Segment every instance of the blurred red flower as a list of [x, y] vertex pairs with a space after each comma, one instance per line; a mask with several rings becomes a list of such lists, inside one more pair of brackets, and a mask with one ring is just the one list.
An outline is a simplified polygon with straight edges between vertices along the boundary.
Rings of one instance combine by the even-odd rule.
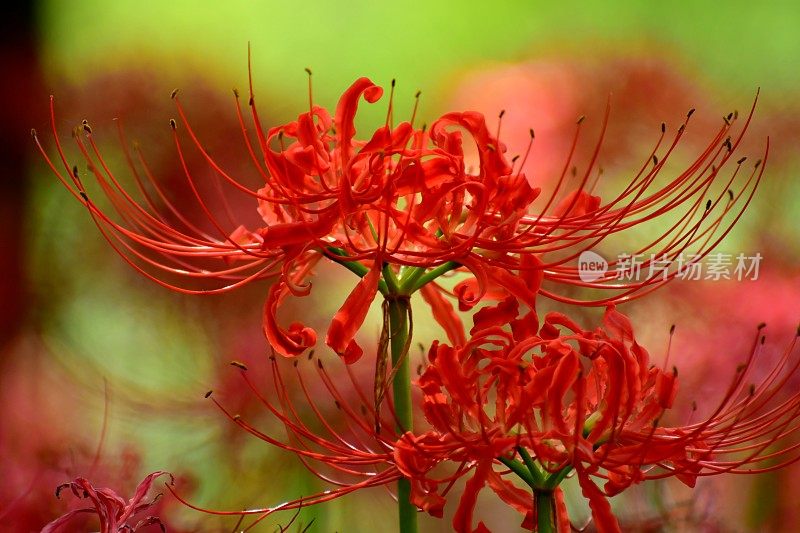
[[92, 506], [69, 511], [43, 528], [41, 533], [56, 533], [69, 523], [74, 517], [85, 514], [96, 514], [100, 521], [100, 533], [119, 533], [128, 532], [132, 533], [148, 525], [158, 525], [162, 531], [167, 531], [159, 517], [149, 516], [139, 519], [135, 516], [154, 506], [160, 495], [149, 501], [145, 500], [154, 480], [161, 476], [168, 475], [172, 481], [172, 475], [166, 472], [157, 471], [146, 476], [137, 487], [134, 496], [127, 501], [118, 495], [114, 490], [107, 488], [95, 488], [88, 480], [79, 477], [73, 481], [60, 485], [56, 490], [57, 498], [64, 489], [70, 489], [75, 497], [90, 500]]

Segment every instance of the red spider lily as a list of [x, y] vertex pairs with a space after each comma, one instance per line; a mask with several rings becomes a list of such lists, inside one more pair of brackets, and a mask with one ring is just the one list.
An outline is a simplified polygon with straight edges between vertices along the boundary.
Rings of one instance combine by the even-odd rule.
[[287, 391], [281, 360], [271, 358], [274, 391], [261, 391], [242, 368], [245, 383], [272, 415], [286, 427], [288, 440], [280, 440], [216, 403], [234, 423], [259, 439], [295, 453], [309, 470], [337, 488], [270, 507], [239, 512], [204, 511], [222, 514], [259, 516], [251, 526], [274, 512], [324, 502], [364, 488], [387, 486], [404, 476], [412, 481], [412, 504], [440, 518], [449, 492], [457, 480], [469, 476], [452, 522], [456, 531], [489, 531], [482, 521], [473, 527], [478, 492], [487, 485], [505, 502], [526, 516], [522, 526], [530, 528], [538, 520], [533, 497], [508, 479], [519, 476], [538, 495], [551, 494], [559, 531], [569, 531], [569, 520], [558, 483], [574, 471], [588, 500], [599, 531], [620, 531], [606, 498], [645, 480], [673, 476], [693, 487], [698, 477], [722, 473], [757, 473], [777, 469], [800, 458], [798, 445], [778, 445], [800, 428], [793, 420], [800, 412], [800, 394], [786, 390], [787, 381], [800, 365], [794, 340], [771, 371], [750, 387], [763, 342], [758, 338], [746, 362], [739, 367], [721, 402], [703, 420], [675, 426], [658, 424], [672, 406], [677, 390], [677, 371], [652, 366], [647, 351], [635, 341], [630, 321], [612, 307], [606, 311], [603, 327], [587, 332], [561, 313], [549, 313], [541, 325], [532, 311], [519, 317], [519, 303], [510, 298], [477, 313], [471, 336], [463, 345], [433, 344], [428, 364], [418, 381], [428, 428], [399, 435], [394, 429], [391, 401], [379, 414], [362, 384], [357, 365], [346, 365], [349, 384], [333, 379], [319, 359], [313, 369], [345, 421], [337, 425], [320, 406], [319, 388], [308, 385], [309, 374], [295, 360], [293, 374], [303, 393], [298, 404]]
[[[456, 515], [455, 526], [458, 531], [472, 531], [472, 512], [479, 491], [487, 484], [493, 489], [503, 482], [516, 497], [504, 496], [504, 500], [530, 517], [533, 500], [501, 478], [512, 471], [529, 484], [535, 494], [552, 491], [565, 476], [575, 471], [599, 531], [621, 531], [606, 498], [644, 480], [673, 476], [693, 487], [698, 477], [723, 473], [758, 473], [778, 469], [800, 458], [798, 444], [780, 444], [800, 429], [794, 420], [800, 412], [800, 394], [786, 389], [787, 382], [800, 365], [795, 338], [772, 370], [755, 384], [747, 385], [756, 368], [763, 339], [760, 333], [746, 362], [737, 369], [733, 381], [717, 407], [703, 420], [676, 426], [662, 426], [659, 422], [672, 405], [677, 389], [677, 371], [652, 367], [647, 351], [635, 341], [630, 321], [612, 307], [606, 311], [603, 328], [586, 332], [561, 313], [549, 313], [540, 328], [533, 317], [516, 318], [517, 303], [510, 299], [482, 312], [468, 342], [457, 347], [434, 343], [429, 354], [429, 365], [418, 381], [423, 393], [423, 408], [432, 429], [418, 437], [407, 433], [395, 451], [398, 468], [415, 482], [415, 502], [435, 499], [441, 482], [431, 475], [436, 467], [454, 459], [474, 469]], [[510, 468], [502, 474], [494, 469], [500, 462]]]
[[[293, 362], [290, 375], [285, 374], [286, 362], [274, 356], [270, 359], [272, 371], [271, 390], [262, 390], [253, 379], [247, 367], [237, 362], [230, 363], [241, 370], [241, 375], [247, 387], [272, 416], [284, 426], [287, 437], [283, 439], [260, 429], [256, 423], [232, 412], [209, 391], [208, 395], [232, 422], [260, 440], [295, 454], [309, 471], [335, 488], [317, 494], [298, 498], [271, 507], [237, 511], [221, 511], [198, 507], [177, 494], [177, 498], [191, 508], [213, 514], [256, 518], [242, 530], [249, 531], [267, 517], [279, 511], [294, 510], [335, 499], [359, 490], [383, 486], [389, 488], [402, 477], [412, 477], [416, 489], [411, 503], [435, 517], [442, 518], [447, 496], [456, 482], [471, 470], [475, 458], [465, 453], [453, 453], [459, 442], [434, 441], [429, 435], [416, 436], [398, 434], [391, 394], [378, 412], [371, 396], [372, 373], [363, 374], [361, 364], [343, 365], [348, 377], [332, 375], [323, 363], [312, 355], [307, 363], [299, 358]], [[527, 526], [534, 517], [529, 497], [495, 473], [489, 473], [489, 484], [503, 500], [520, 509], [528, 509]], [[447, 461], [455, 465], [454, 471], [434, 480], [417, 476], [419, 472], [429, 473], [426, 464]], [[465, 517], [472, 514], [474, 504], [469, 491], [461, 501], [455, 526], [458, 531], [465, 531]], [[560, 510], [563, 517], [562, 523], [567, 523], [561, 492], [556, 490]], [[287, 384], [290, 380], [300, 391], [299, 398], [291, 393]], [[331, 418], [329, 404], [335, 406], [341, 416]], [[437, 490], [439, 484], [447, 484], [444, 490]], [[409, 466], [416, 460], [420, 466]], [[321, 392], [329, 394], [325, 400]]]
[[[729, 231], [748, 204], [765, 168], [759, 161], [750, 172], [741, 171], [743, 157], [730, 172], [725, 171], [750, 123], [752, 110], [738, 134], [731, 130], [737, 116], [730, 114], [708, 144], [683, 172], [657, 186], [658, 179], [685, 132], [685, 122], [670, 139], [664, 126], [650, 155], [622, 192], [605, 202], [593, 194], [592, 179], [603, 137], [602, 133], [583, 174], [568, 178], [581, 120], [569, 155], [552, 193], [535, 205], [540, 193], [520, 171], [525, 160], [507, 159], [504, 145], [478, 112], [447, 113], [426, 129], [414, 127], [416, 105], [409, 121], [395, 125], [393, 101], [390, 97], [386, 121], [366, 140], [355, 140], [354, 121], [361, 98], [372, 104], [382, 97], [383, 89], [363, 77], [344, 92], [333, 115], [313, 103], [309, 83], [309, 110], [293, 122], [265, 130], [261, 124], [250, 86], [251, 120], [245, 120], [236, 93], [236, 108], [246, 154], [261, 182], [258, 187], [247, 187], [211, 157], [192, 128], [178, 97], [173, 94], [181, 127], [171, 120], [174, 140], [184, 175], [210, 230], [204, 230], [177, 211], [158, 184], [143, 159], [128, 158], [141, 200], [125, 189], [103, 157], [87, 121], [74, 132], [76, 147], [112, 208], [102, 210], [60, 144], [51, 105], [51, 122], [59, 158], [50, 159], [33, 133], [48, 164], [64, 185], [87, 209], [112, 247], [140, 273], [175, 291], [209, 294], [228, 291], [254, 280], [278, 275], [265, 304], [264, 330], [272, 346], [283, 356], [297, 356], [316, 342], [316, 331], [296, 321], [287, 328], [276, 319], [277, 308], [288, 295], [307, 296], [311, 287], [305, 282], [317, 261], [324, 257], [345, 265], [363, 277], [333, 320], [325, 342], [351, 363], [363, 353], [353, 339], [376, 292], [410, 294], [441, 273], [458, 267], [473, 272], [478, 282], [466, 292], [483, 295], [492, 272], [532, 270], [554, 283], [615, 291], [613, 295], [588, 301], [601, 306], [643, 295], [677, 274], [627, 283], [614, 281], [611, 273], [593, 282], [581, 281], [577, 268], [569, 265], [579, 254], [613, 235], [671, 212], [678, 215], [655, 240], [638, 245], [635, 252], [673, 259], [688, 249], [701, 258]], [[262, 226], [248, 230], [240, 213], [230, 213], [232, 224], [223, 223], [200, 192], [195, 170], [188, 164], [187, 143], [198, 153], [212, 175], [257, 203]], [[575, 303], [582, 301], [547, 289], [540, 293], [554, 299]], [[439, 303], [442, 299], [429, 289], [426, 300]]]
[[111, 489], [105, 488], [96, 488], [87, 480], [83, 478], [78, 478], [71, 482], [60, 485], [56, 490], [57, 498], [63, 489], [69, 488], [76, 497], [91, 500], [93, 507], [82, 508], [70, 511], [47, 525], [42, 529], [42, 533], [56, 533], [76, 516], [88, 513], [97, 515], [100, 521], [100, 533], [119, 533], [128, 532], [132, 533], [148, 525], [158, 525], [162, 531], [167, 531], [158, 517], [150, 516], [138, 520], [133, 526], [130, 522], [139, 514], [154, 506], [160, 495], [150, 501], [144, 501], [154, 480], [161, 476], [168, 475], [172, 483], [172, 475], [166, 472], [158, 471], [147, 475], [138, 486], [133, 497], [127, 502]]

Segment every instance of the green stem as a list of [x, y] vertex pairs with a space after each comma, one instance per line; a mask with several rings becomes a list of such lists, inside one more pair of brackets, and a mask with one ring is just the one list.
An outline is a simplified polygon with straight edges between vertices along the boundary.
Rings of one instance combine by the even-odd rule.
[[429, 271], [423, 275], [420, 275], [415, 272], [416, 275], [410, 277], [402, 283], [401, 290], [407, 294], [411, 294], [425, 285], [430, 282], [449, 271], [459, 268], [461, 266], [458, 262], [449, 261]]
[[[398, 426], [398, 433], [402, 434], [413, 429], [413, 409], [412, 409], [410, 364], [408, 354], [404, 353], [407, 347], [409, 331], [408, 314], [410, 303], [409, 298], [389, 299], [389, 319], [391, 358], [393, 367], [399, 366], [393, 380], [393, 392], [394, 404]], [[417, 508], [410, 503], [411, 486], [410, 480], [402, 477], [398, 482], [398, 495], [399, 529], [400, 533], [414, 533], [418, 532], [417, 523]]]
[[556, 489], [572, 470], [572, 466], [566, 466], [556, 473], [551, 475], [546, 479], [544, 484], [545, 488], [552, 490]]
[[382, 268], [383, 278], [390, 293], [397, 293], [398, 291], [399, 283], [397, 277], [391, 267], [388, 263], [384, 263]]
[[537, 487], [536, 480], [532, 477], [532, 473], [527, 470], [524, 466], [514, 459], [512, 459], [499, 455], [498, 460], [508, 467], [512, 471], [518, 475], [524, 482], [533, 488]]
[[536, 509], [537, 516], [536, 533], [554, 533], [557, 531], [556, 522], [556, 516], [554, 512], [555, 506], [554, 494], [553, 491], [549, 491], [534, 490], [534, 505]]

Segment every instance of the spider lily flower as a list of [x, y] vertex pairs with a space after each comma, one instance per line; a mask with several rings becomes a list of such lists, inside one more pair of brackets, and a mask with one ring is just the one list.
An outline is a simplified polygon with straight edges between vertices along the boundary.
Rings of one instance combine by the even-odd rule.
[[[730, 114], [700, 154], [683, 171], [666, 181], [658, 179], [685, 132], [686, 122], [670, 137], [664, 124], [651, 153], [621, 193], [604, 201], [593, 193], [592, 179], [603, 138], [602, 134], [582, 175], [568, 176], [582, 121], [578, 123], [571, 151], [552, 192], [544, 196], [520, 170], [525, 160], [507, 159], [506, 148], [479, 112], [447, 113], [426, 128], [415, 127], [416, 104], [409, 120], [394, 125], [394, 99], [390, 97], [385, 123], [364, 140], [356, 139], [354, 122], [361, 99], [373, 104], [382, 97], [383, 89], [364, 77], [357, 80], [342, 94], [333, 116], [313, 102], [309, 75], [309, 110], [288, 124], [265, 129], [260, 122], [251, 85], [249, 103], [252, 117], [247, 121], [235, 93], [244, 151], [262, 185], [249, 188], [211, 156], [193, 129], [176, 92], [172, 94], [179, 120], [170, 122], [181, 168], [210, 230], [203, 230], [174, 208], [143, 160], [127, 156], [139, 195], [127, 190], [103, 157], [87, 121], [72, 132], [79, 154], [111, 205], [103, 209], [60, 143], [51, 99], [51, 124], [59, 157], [50, 159], [34, 131], [33, 135], [48, 165], [74, 197], [85, 206], [110, 245], [140, 273], [167, 287], [184, 293], [221, 293], [262, 278], [277, 277], [267, 296], [263, 327], [270, 344], [283, 356], [297, 356], [316, 343], [317, 332], [299, 322], [283, 327], [275, 315], [285, 297], [309, 295], [308, 277], [322, 257], [341, 263], [362, 277], [333, 320], [325, 342], [350, 363], [363, 354], [353, 338], [377, 292], [407, 296], [446, 271], [460, 269], [474, 273], [479, 297], [499, 283], [509, 275], [525, 270], [556, 284], [614, 291], [613, 295], [582, 300], [553, 289], [540, 289], [543, 295], [560, 301], [606, 305], [643, 295], [674, 277], [677, 273], [628, 282], [616, 281], [613, 271], [592, 282], [582, 281], [573, 260], [609, 237], [672, 213], [672, 221], [654, 240], [638, 244], [636, 252], [671, 259], [688, 250], [700, 258], [722, 239], [746, 208], [763, 174], [761, 160], [748, 171], [742, 170], [743, 159], [732, 159], [752, 118], [752, 109], [739, 133], [732, 130], [738, 115]], [[196, 169], [189, 164], [188, 151], [195, 150], [210, 172], [235, 192], [250, 196], [263, 222], [257, 227], [246, 227], [246, 217], [231, 213], [232, 224], [223, 222], [200, 191]], [[434, 284], [426, 299], [440, 304], [443, 290]]]
[[[291, 364], [276, 355], [270, 358], [271, 377], [267, 388], [263, 388], [245, 365], [234, 361], [230, 364], [238, 369], [247, 388], [267, 411], [285, 429], [286, 437], [282, 439], [273, 431], [260, 429], [265, 420], [258, 421], [231, 411], [225, 398], [211, 392], [206, 394], [234, 424], [256, 438], [294, 454], [311, 473], [334, 488], [315, 494], [301, 497], [268, 507], [236, 511], [215, 510], [196, 506], [176, 492], [176, 498], [193, 509], [216, 515], [240, 517], [243, 531], [249, 531], [274, 513], [293, 510], [333, 500], [364, 489], [393, 486], [399, 479], [411, 477], [414, 488], [411, 504], [440, 519], [450, 492], [457, 481], [471, 471], [475, 456], [459, 450], [460, 438], [447, 443], [449, 436], [436, 433], [415, 436], [411, 433], [401, 434], [397, 429], [395, 408], [390, 398], [378, 409], [370, 397], [373, 376], [364, 374], [363, 362], [343, 365], [343, 373], [334, 373], [313, 354], [308, 359], [296, 358]], [[491, 487], [506, 501], [519, 506], [526, 506], [521, 491], [502, 480], [499, 475], [490, 474]], [[427, 465], [442, 462], [453, 466], [452, 471], [433, 479]], [[471, 510], [474, 503], [468, 493], [458, 507]], [[565, 512], [562, 494], [557, 490], [561, 509]], [[245, 517], [254, 518], [248, 525], [242, 525]], [[340, 416], [330, 416], [334, 405]], [[459, 510], [462, 523], [467, 512]], [[466, 531], [458, 522], [457, 531]], [[525, 524], [530, 524], [531, 514]]]
[[42, 533], [56, 533], [61, 530], [76, 516], [84, 514], [96, 514], [100, 522], [100, 533], [115, 533], [132, 532], [149, 525], [159, 525], [163, 532], [167, 530], [159, 518], [154, 516], [148, 516], [134, 522], [135, 516], [154, 506], [160, 495], [150, 501], [144, 500], [154, 481], [160, 476], [169, 476], [172, 483], [172, 475], [166, 472], [158, 471], [146, 476], [137, 487], [134, 496], [127, 501], [110, 488], [96, 488], [87, 480], [83, 478], [77, 478], [71, 482], [60, 485], [55, 491], [58, 498], [62, 491], [67, 488], [78, 498], [91, 500], [92, 507], [81, 508], [70, 511], [48, 524], [42, 529]]
[[[692, 488], [699, 477], [727, 473], [759, 473], [778, 469], [800, 459], [799, 446], [790, 440], [800, 428], [795, 420], [800, 412], [800, 394], [786, 386], [800, 365], [796, 337], [770, 371], [763, 375], [759, 357], [763, 340], [760, 329], [747, 360], [736, 369], [731, 385], [707, 417], [680, 425], [662, 425], [678, 391], [677, 370], [652, 366], [647, 351], [636, 342], [629, 319], [609, 306], [600, 329], [584, 330], [564, 315], [550, 312], [539, 327], [533, 317], [516, 318], [517, 303], [511, 299], [486, 310], [465, 345], [433, 344], [429, 353], [429, 364], [417, 382], [423, 394], [423, 409], [432, 429], [418, 435], [406, 433], [395, 453], [399, 469], [413, 481], [415, 502], [435, 500], [440, 485], [435, 472], [449, 461], [462, 461], [460, 476], [472, 471], [453, 523], [457, 531], [486, 531], [481, 523], [473, 530], [473, 510], [478, 492], [487, 485], [526, 517], [527, 525], [538, 520], [535, 513], [544, 510], [560, 531], [569, 531], [564, 504], [552, 496], [566, 475], [576, 475], [599, 531], [621, 531], [607, 499], [642, 481], [673, 476]], [[514, 473], [533, 490], [533, 498], [507, 480]], [[545, 508], [533, 503], [544, 498]]]

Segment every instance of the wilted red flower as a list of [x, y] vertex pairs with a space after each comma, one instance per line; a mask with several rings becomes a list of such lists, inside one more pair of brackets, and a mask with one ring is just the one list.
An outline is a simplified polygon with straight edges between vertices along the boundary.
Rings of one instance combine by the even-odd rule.
[[140, 519], [134, 523], [135, 516], [154, 506], [161, 494], [149, 501], [144, 501], [154, 480], [161, 476], [169, 476], [172, 484], [172, 475], [166, 472], [158, 471], [147, 475], [137, 487], [134, 496], [126, 501], [113, 490], [108, 488], [96, 488], [87, 480], [83, 478], [77, 478], [73, 481], [61, 485], [55, 490], [58, 498], [63, 490], [69, 488], [77, 498], [89, 499], [93, 506], [69, 511], [43, 528], [41, 533], [56, 533], [76, 516], [83, 514], [96, 514], [100, 522], [100, 533], [120, 533], [127, 532], [132, 533], [148, 525], [158, 525], [162, 531], [167, 531], [159, 517], [149, 516]]
[[[109, 243], [140, 273], [176, 291], [206, 294], [227, 291], [259, 278], [278, 276], [266, 300], [263, 328], [271, 345], [282, 355], [295, 356], [316, 343], [317, 332], [299, 322], [283, 327], [275, 314], [287, 295], [306, 296], [312, 287], [304, 282], [323, 256], [344, 265], [362, 278], [333, 319], [325, 342], [350, 363], [363, 353], [353, 338], [377, 292], [407, 296], [443, 273], [457, 268], [473, 272], [477, 281], [462, 290], [477, 296], [484, 294], [491, 273], [530, 270], [554, 283], [616, 291], [612, 296], [588, 301], [599, 306], [640, 296], [676, 275], [613, 283], [613, 272], [593, 282], [581, 281], [573, 259], [610, 236], [678, 210], [677, 219], [649, 243], [638, 244], [636, 252], [674, 259], [687, 249], [702, 257], [724, 236], [748, 204], [765, 168], [757, 162], [749, 173], [741, 172], [742, 157], [729, 177], [721, 178], [751, 120], [752, 110], [739, 134], [731, 134], [735, 113], [728, 116], [717, 133], [687, 169], [660, 186], [655, 183], [685, 132], [685, 122], [670, 139], [663, 124], [652, 151], [621, 193], [604, 203], [593, 191], [592, 181], [603, 134], [582, 174], [568, 177], [576, 139], [554, 190], [537, 204], [540, 193], [519, 170], [526, 157], [508, 159], [498, 133], [492, 133], [481, 113], [447, 113], [426, 129], [414, 127], [416, 108], [409, 121], [394, 125], [393, 101], [390, 97], [385, 123], [366, 140], [356, 140], [354, 122], [360, 98], [374, 104], [384, 91], [363, 77], [344, 92], [333, 116], [313, 102], [309, 89], [309, 111], [287, 124], [265, 130], [260, 123], [251, 88], [249, 101], [255, 135], [252, 139], [237, 99], [237, 113], [248, 158], [264, 184], [249, 189], [212, 158], [191, 127], [178, 98], [173, 94], [185, 137], [174, 120], [170, 121], [182, 169], [211, 230], [204, 230], [176, 210], [144, 163], [128, 158], [141, 201], [124, 188], [102, 156], [87, 121], [73, 133], [77, 148], [112, 207], [102, 210], [59, 143], [53, 112], [51, 121], [59, 157], [55, 162], [42, 152], [53, 171], [76, 198], [85, 205]], [[200, 192], [195, 175], [185, 156], [187, 137], [215, 177], [257, 202], [261, 227], [247, 227], [239, 213], [231, 213], [231, 223], [222, 222]], [[583, 301], [548, 289], [541, 294], [567, 303]], [[428, 302], [441, 303], [441, 289], [434, 284], [426, 293]]]
[[[620, 531], [606, 498], [644, 480], [674, 476], [693, 487], [698, 477], [722, 473], [756, 473], [778, 469], [800, 458], [797, 444], [779, 444], [800, 428], [793, 420], [800, 412], [800, 395], [784, 387], [800, 365], [795, 339], [767, 376], [753, 376], [763, 340], [760, 330], [747, 361], [736, 370], [735, 377], [719, 405], [703, 420], [674, 426], [660, 424], [665, 412], [672, 407], [677, 389], [677, 370], [652, 366], [647, 351], [635, 341], [629, 319], [611, 307], [606, 311], [603, 328], [587, 332], [561, 313], [549, 313], [540, 328], [533, 315], [517, 318], [518, 304], [512, 298], [477, 313], [470, 339], [461, 346], [432, 345], [428, 366], [418, 381], [424, 395], [423, 408], [432, 429], [420, 435], [406, 434], [394, 454], [401, 472], [412, 480], [417, 504], [438, 500], [438, 487], [449, 480], [432, 477], [435, 468], [450, 461], [461, 461], [460, 475], [474, 469], [453, 524], [458, 531], [472, 531], [472, 514], [478, 492], [487, 484], [531, 521], [534, 500], [502, 477], [513, 472], [528, 484], [537, 498], [550, 496], [564, 477], [574, 471], [591, 508], [598, 531]], [[495, 470], [501, 463], [509, 468], [504, 473]]]

